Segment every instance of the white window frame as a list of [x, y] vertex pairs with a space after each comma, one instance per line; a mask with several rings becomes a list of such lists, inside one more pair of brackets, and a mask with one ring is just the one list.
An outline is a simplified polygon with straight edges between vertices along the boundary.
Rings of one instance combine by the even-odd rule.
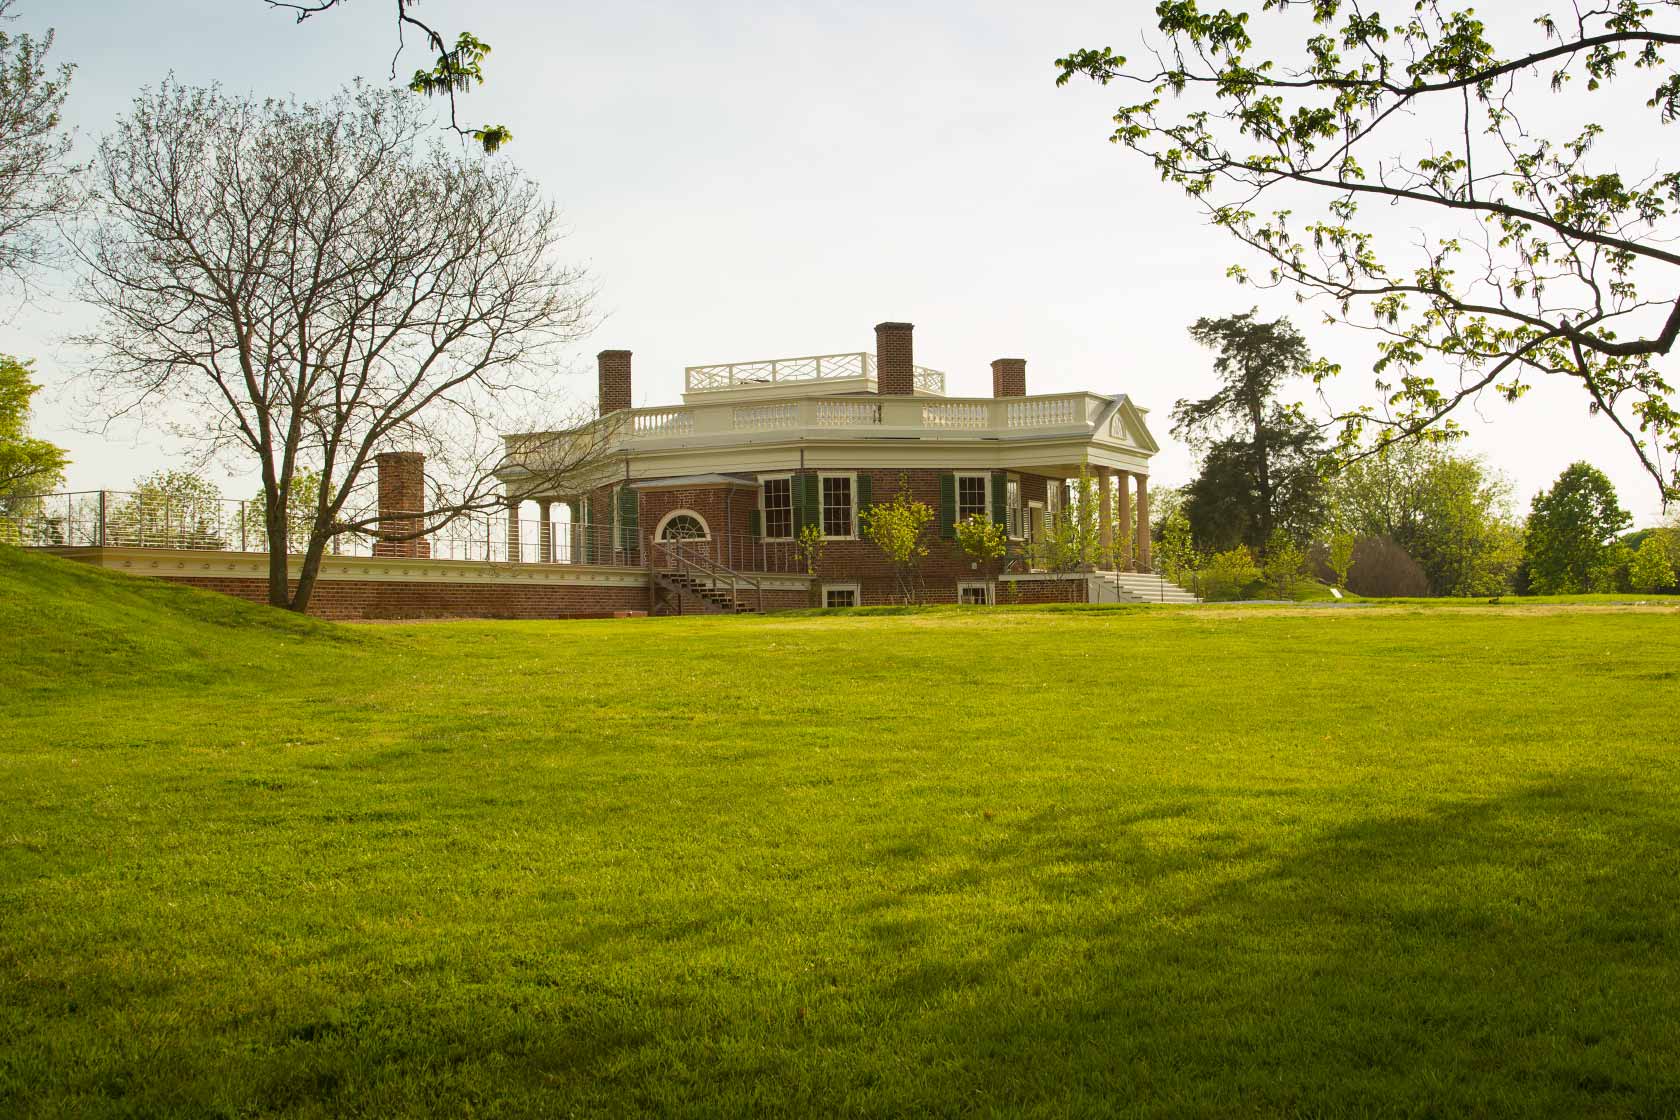
[[698, 538], [682, 538], [686, 540], [704, 540], [708, 541], [712, 539], [709, 523], [701, 514], [694, 510], [685, 508], [679, 508], [666, 513], [657, 524], [652, 539], [657, 542], [665, 542], [664, 531], [669, 522], [680, 516], [686, 516], [691, 517], [697, 521], [705, 532], [705, 536]]
[[[1035, 500], [1030, 500], [1025, 503], [1023, 515], [1023, 532], [1027, 534], [1026, 539], [1041, 539], [1046, 536], [1049, 526], [1049, 518], [1046, 503]], [[1031, 514], [1035, 508], [1040, 513], [1039, 538], [1032, 538], [1031, 533], [1032, 525]]]
[[[768, 540], [786, 541], [794, 539], [793, 529], [797, 504], [795, 476], [791, 472], [759, 476], [759, 507], [763, 539]], [[773, 536], [769, 534], [768, 508], [766, 502], [765, 482], [781, 480], [788, 482], [789, 504], [787, 508], [789, 533], [785, 536]]]
[[957, 605], [982, 605], [964, 603], [963, 594], [966, 590], [979, 588], [983, 596], [983, 605], [993, 605], [993, 593], [991, 583], [984, 581], [958, 581], [957, 586]]
[[[857, 540], [858, 504], [857, 476], [855, 472], [818, 472], [818, 499], [817, 506], [818, 522], [823, 531], [823, 540]], [[827, 533], [827, 522], [824, 479], [843, 478], [849, 480], [850, 503], [849, 532], [844, 535], [831, 535]]]
[[962, 481], [966, 478], [978, 478], [983, 481], [984, 495], [981, 508], [978, 512], [990, 518], [992, 506], [992, 479], [990, 471], [964, 471], [955, 473], [954, 493], [955, 503], [955, 519], [959, 524], [974, 513], [963, 514]]
[[828, 598], [830, 591], [850, 591], [853, 596], [853, 606], [862, 606], [860, 583], [854, 582], [831, 582], [821, 584], [821, 601], [824, 609], [843, 609], [841, 608], [829, 608]]

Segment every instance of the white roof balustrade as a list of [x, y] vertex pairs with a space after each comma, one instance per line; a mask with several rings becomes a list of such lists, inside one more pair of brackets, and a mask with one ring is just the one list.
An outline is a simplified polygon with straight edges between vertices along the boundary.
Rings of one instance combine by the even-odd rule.
[[[762, 470], [796, 446], [811, 449], [802, 462], [824, 462], [823, 455], [841, 455], [846, 461], [867, 458], [904, 466], [925, 457], [954, 463], [976, 457], [999, 464], [1073, 464], [1097, 462], [1137, 471], [1157, 449], [1143, 422], [1143, 412], [1123, 396], [1075, 392], [1004, 398], [961, 398], [855, 395], [814, 395], [769, 399], [718, 396], [685, 405], [621, 410], [607, 415], [580, 433], [644, 464], [679, 473], [709, 470]], [[543, 441], [554, 436], [506, 436], [510, 455], [544, 457]]]
[[[876, 375], [876, 356], [867, 352], [855, 352], [685, 367], [685, 393], [693, 394], [742, 389], [756, 389], [787, 384], [807, 384], [815, 382], [856, 382], [873, 392]], [[914, 369], [914, 388], [918, 394], [943, 395], [945, 388], [945, 373], [917, 365]]]

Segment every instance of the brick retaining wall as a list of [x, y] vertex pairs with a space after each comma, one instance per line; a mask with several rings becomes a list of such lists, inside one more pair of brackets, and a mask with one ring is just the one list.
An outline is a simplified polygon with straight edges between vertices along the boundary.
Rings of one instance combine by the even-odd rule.
[[[428, 581], [372, 580], [332, 580], [317, 581], [311, 597], [308, 614], [332, 620], [460, 618], [519, 619], [550, 619], [568, 617], [609, 617], [619, 611], [647, 611], [650, 597], [645, 587], [602, 586], [454, 584]], [[267, 580], [233, 577], [185, 577], [164, 575], [158, 578], [232, 595], [257, 603], [267, 603]]]

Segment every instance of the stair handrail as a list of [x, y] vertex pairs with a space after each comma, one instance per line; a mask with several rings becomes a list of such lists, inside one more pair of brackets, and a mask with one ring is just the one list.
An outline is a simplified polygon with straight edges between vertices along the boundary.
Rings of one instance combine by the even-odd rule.
[[[759, 613], [763, 613], [763, 588], [761, 578], [739, 572], [706, 556], [696, 553], [691, 554], [685, 546], [691, 542], [681, 538], [654, 542], [655, 547], [675, 559], [679, 570], [694, 569], [703, 573], [715, 583], [721, 580], [727, 580], [732, 598], [739, 600], [739, 584], [744, 581], [755, 590]], [[700, 543], [700, 539], [695, 539], [694, 543]]]

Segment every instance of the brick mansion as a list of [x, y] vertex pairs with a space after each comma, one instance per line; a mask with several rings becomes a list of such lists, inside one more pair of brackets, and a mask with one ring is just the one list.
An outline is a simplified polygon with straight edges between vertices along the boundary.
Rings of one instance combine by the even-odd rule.
[[[935, 512], [918, 575], [918, 597], [932, 603], [1188, 601], [1190, 597], [1151, 573], [1148, 463], [1158, 449], [1142, 408], [1123, 392], [1029, 393], [1026, 360], [1006, 357], [991, 362], [989, 396], [947, 396], [947, 374], [916, 364], [911, 323], [883, 322], [869, 351], [687, 367], [681, 403], [634, 408], [632, 352], [606, 349], [599, 354], [597, 414], [580, 431], [509, 433], [500, 481], [507, 512], [481, 525], [465, 548], [460, 537], [377, 541], [368, 555], [331, 555], [323, 563], [311, 611], [331, 617], [558, 617], [623, 613], [733, 612], [885, 604], [900, 594], [895, 568], [863, 531], [864, 511], [903, 492]], [[220, 533], [213, 549], [172, 538], [147, 542], [109, 529], [101, 527], [58, 550], [104, 566], [189, 582], [263, 601], [263, 557]], [[1080, 476], [1093, 481], [1103, 563], [1045, 568], [1036, 549], [1077, 496]], [[424, 508], [424, 461], [415, 452], [380, 455], [378, 488], [381, 517]], [[977, 513], [1005, 528], [1009, 544], [1003, 560], [983, 567], [965, 557], [955, 542], [955, 525]], [[583, 434], [599, 449], [588, 471], [563, 488], [541, 470], [540, 451]]]

